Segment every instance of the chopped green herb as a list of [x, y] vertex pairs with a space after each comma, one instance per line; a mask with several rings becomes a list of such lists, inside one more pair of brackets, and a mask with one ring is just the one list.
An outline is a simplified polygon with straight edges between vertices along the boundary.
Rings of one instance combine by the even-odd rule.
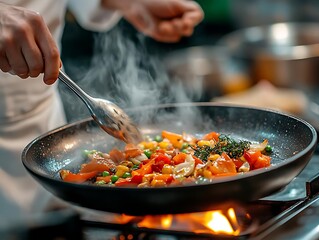
[[242, 156], [244, 152], [244, 151], [249, 149], [251, 143], [248, 141], [241, 140], [238, 142], [235, 140], [223, 134], [219, 136], [219, 140], [212, 150], [212, 153], [215, 154], [220, 154], [223, 152], [227, 153], [231, 158], [237, 158]]
[[213, 149], [209, 146], [205, 145], [201, 147], [197, 145], [195, 147], [191, 147], [195, 150], [194, 155], [200, 159], [204, 161], [207, 161], [208, 156], [209, 156]]
[[219, 140], [213, 148], [205, 145], [200, 147], [200, 146], [193, 147], [194, 151], [195, 149], [194, 155], [204, 161], [207, 161], [208, 156], [211, 154], [221, 154], [224, 152], [228, 154], [231, 158], [237, 158], [243, 155], [244, 151], [249, 149], [250, 143], [249, 141], [245, 141], [241, 140], [238, 142], [231, 138], [225, 135], [219, 135]]

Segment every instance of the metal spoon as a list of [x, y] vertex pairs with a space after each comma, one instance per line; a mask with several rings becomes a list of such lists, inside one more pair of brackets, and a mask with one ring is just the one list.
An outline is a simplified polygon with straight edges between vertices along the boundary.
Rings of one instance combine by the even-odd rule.
[[96, 98], [92, 97], [85, 92], [60, 69], [58, 78], [78, 96], [85, 103], [89, 110], [94, 120], [98, 123], [101, 128], [109, 134], [117, 138], [122, 140], [127, 143], [131, 143], [136, 144], [142, 141], [142, 136], [138, 128], [134, 125], [132, 121], [124, 111], [119, 107], [113, 103], [109, 101], [104, 99]]

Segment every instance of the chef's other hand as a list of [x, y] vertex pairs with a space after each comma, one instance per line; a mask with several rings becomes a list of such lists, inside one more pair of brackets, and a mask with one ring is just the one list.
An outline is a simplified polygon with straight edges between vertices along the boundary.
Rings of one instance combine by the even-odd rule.
[[167, 42], [178, 42], [182, 37], [186, 37], [192, 35], [195, 26], [202, 21], [204, 15], [200, 6], [195, 1], [181, 0], [102, 0], [102, 6], [105, 8], [119, 10], [125, 19], [131, 23], [136, 29], [148, 36], [149, 36], [158, 41]]
[[60, 57], [58, 49], [42, 17], [37, 13], [23, 8], [0, 3], [0, 69], [4, 72], [15, 74], [24, 79], [28, 77], [37, 77], [40, 73], [44, 73], [43, 81], [47, 84], [53, 84], [57, 78], [60, 65]]

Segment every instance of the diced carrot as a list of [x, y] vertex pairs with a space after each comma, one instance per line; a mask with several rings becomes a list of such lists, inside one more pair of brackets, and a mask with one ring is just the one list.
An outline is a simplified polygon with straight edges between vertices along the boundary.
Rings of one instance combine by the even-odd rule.
[[205, 135], [204, 135], [202, 139], [205, 140], [215, 140], [216, 142], [220, 140], [219, 139], [220, 134], [216, 132], [211, 132], [209, 133]]
[[195, 161], [195, 166], [197, 166], [197, 164], [203, 164], [203, 161], [197, 157], [196, 156], [192, 156]]
[[233, 176], [239, 173], [229, 172], [227, 173], [222, 173], [216, 174], [212, 177], [222, 177]]
[[264, 155], [262, 153], [262, 156], [258, 157], [257, 161], [255, 162], [253, 166], [255, 170], [256, 169], [262, 168], [270, 166], [271, 158], [270, 156]]
[[62, 179], [67, 182], [80, 183], [82, 183], [96, 176], [98, 172], [94, 171], [95, 172], [79, 173], [75, 174], [71, 172], [68, 170], [61, 170], [60, 173]]
[[141, 149], [140, 149], [133, 144], [127, 144], [125, 147], [124, 154], [125, 152], [125, 159], [137, 157], [138, 156], [142, 153]]
[[188, 155], [182, 152], [179, 152], [178, 154], [174, 156], [172, 160], [173, 160], [174, 164], [177, 165], [181, 163], [185, 162], [185, 160], [187, 156]]
[[213, 162], [211, 166], [209, 166], [209, 170], [215, 175], [217, 174], [228, 173], [237, 173], [235, 164], [234, 163], [230, 157], [229, 157], [224, 151], [221, 156], [217, 160]]
[[109, 183], [111, 181], [111, 177], [113, 176], [106, 176], [104, 177], [100, 176], [102, 177], [98, 177], [97, 176], [96, 181], [104, 181], [105, 183]]
[[183, 138], [181, 134], [177, 134], [172, 132], [166, 131], [162, 131], [162, 137], [167, 139], [172, 143], [174, 147], [181, 149], [183, 144]]

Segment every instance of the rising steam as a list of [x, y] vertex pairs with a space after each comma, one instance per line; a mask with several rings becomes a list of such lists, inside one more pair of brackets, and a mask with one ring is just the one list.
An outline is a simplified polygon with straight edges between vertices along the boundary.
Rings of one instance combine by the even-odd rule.
[[[78, 66], [72, 66], [72, 72], [78, 72], [78, 76], [74, 77], [79, 85], [92, 96], [107, 99], [125, 109], [166, 103], [183, 102], [189, 102], [191, 101], [185, 92], [184, 87], [180, 81], [171, 81], [164, 68], [163, 64], [159, 58], [148, 53], [145, 42], [145, 37], [141, 34], [134, 35], [134, 40], [125, 33], [125, 29], [117, 27], [110, 32], [97, 35], [95, 40], [94, 55], [89, 69], [76, 69]], [[78, 112], [78, 116], [72, 118], [81, 118], [90, 115], [82, 103], [75, 104], [73, 95], [70, 106], [72, 112]], [[64, 96], [65, 102], [72, 96]]]

